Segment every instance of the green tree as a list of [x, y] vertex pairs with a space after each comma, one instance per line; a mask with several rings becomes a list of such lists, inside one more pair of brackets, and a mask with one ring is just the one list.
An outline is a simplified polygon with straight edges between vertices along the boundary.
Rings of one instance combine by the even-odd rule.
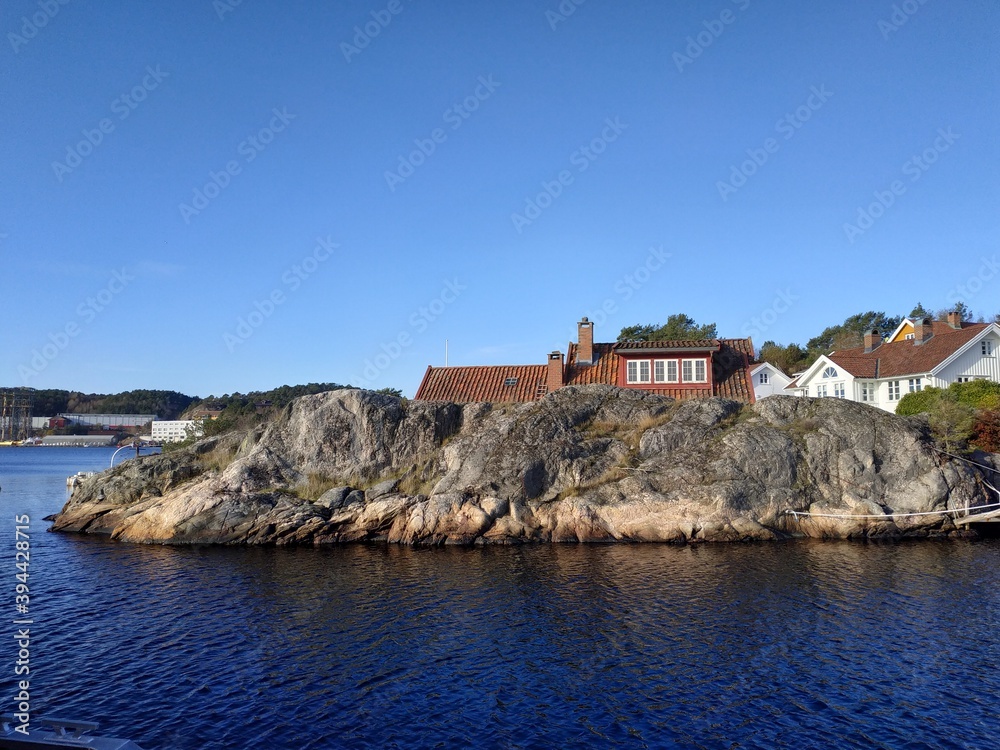
[[883, 312], [869, 311], [850, 316], [841, 324], [828, 327], [820, 334], [807, 342], [807, 346], [813, 361], [821, 354], [857, 347], [863, 344], [864, 334], [872, 329], [884, 333], [891, 332], [898, 326], [901, 320], [900, 316], [889, 316]]
[[911, 311], [907, 317], [911, 319], [922, 319], [933, 316], [931, 312], [924, 308], [922, 304], [919, 301], [916, 306]]
[[947, 451], [963, 449], [970, 438], [975, 422], [975, 409], [952, 398], [942, 397], [937, 402], [929, 414], [929, 421], [932, 431], [944, 444]]
[[618, 337], [618, 342], [633, 341], [695, 340], [714, 339], [718, 337], [716, 323], [698, 325], [694, 319], [682, 313], [669, 315], [665, 324], [652, 324], [628, 326], [622, 329]]
[[771, 341], [766, 341], [760, 348], [758, 359], [763, 362], [768, 362], [777, 367], [787, 374], [793, 373], [805, 368], [808, 354], [802, 347], [794, 343], [783, 346]]
[[938, 311], [934, 317], [940, 321], [945, 321], [949, 313], [954, 312], [958, 312], [960, 316], [960, 321], [970, 321], [973, 317], [973, 312], [963, 301], [959, 301], [953, 308], [945, 308]]

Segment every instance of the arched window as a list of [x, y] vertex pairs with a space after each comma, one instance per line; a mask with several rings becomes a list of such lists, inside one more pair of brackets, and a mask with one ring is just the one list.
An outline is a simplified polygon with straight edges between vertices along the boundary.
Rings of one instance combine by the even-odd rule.
[[838, 371], [833, 367], [828, 367], [823, 371], [822, 376], [824, 378], [834, 378], [838, 377]]

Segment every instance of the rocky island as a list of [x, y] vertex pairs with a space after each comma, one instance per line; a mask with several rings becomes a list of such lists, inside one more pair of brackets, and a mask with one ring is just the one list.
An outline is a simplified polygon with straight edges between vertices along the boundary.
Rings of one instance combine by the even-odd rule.
[[[378, 541], [420, 545], [543, 542], [672, 542], [769, 540], [796, 537], [855, 538], [963, 534], [946, 511], [997, 503], [988, 469], [941, 452], [924, 419], [900, 417], [846, 400], [775, 396], [748, 406], [717, 398], [686, 402], [610, 386], [565, 387], [532, 404], [500, 405], [410, 401], [362, 390], [346, 389], [298, 398], [271, 422], [252, 431], [213, 437], [165, 454], [132, 460], [83, 482], [53, 521], [52, 530], [106, 535], [127, 542], [182, 544], [325, 544]], [[1000, 469], [1000, 455], [978, 453], [976, 463]]]

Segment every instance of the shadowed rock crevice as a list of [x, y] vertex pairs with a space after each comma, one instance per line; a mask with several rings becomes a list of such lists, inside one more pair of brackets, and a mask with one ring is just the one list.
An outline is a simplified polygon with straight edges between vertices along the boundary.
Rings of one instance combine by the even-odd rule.
[[[902, 418], [846, 400], [773, 397], [749, 407], [719, 399], [675, 403], [668, 398], [607, 386], [565, 387], [534, 403], [496, 406], [406, 401], [366, 391], [343, 390], [299, 398], [263, 429], [206, 440], [188, 449], [129, 462], [83, 483], [54, 520], [53, 530], [108, 534], [123, 541], [177, 543], [306, 544], [381, 541], [415, 544], [501, 544], [548, 541], [730, 541], [776, 539], [798, 536], [849, 538], [958, 534], [948, 515], [892, 518], [887, 514], [936, 511], [995, 503], [975, 466], [941, 456], [921, 419]], [[793, 518], [787, 511], [885, 516], [877, 519]], [[308, 498], [302, 490], [323, 480]], [[979, 455], [977, 461], [995, 462], [997, 457]]]

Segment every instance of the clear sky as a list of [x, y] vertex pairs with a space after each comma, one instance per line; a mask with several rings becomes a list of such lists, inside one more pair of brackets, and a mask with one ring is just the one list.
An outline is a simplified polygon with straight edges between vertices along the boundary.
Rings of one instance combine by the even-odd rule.
[[165, 3], [77, 0], [9, 0], [0, 12], [2, 88], [0, 215], [0, 384], [105, 392], [152, 387], [202, 396], [316, 381], [397, 387], [412, 396], [428, 364], [449, 364], [539, 363], [574, 337], [581, 315], [595, 320], [597, 341], [612, 341], [624, 325], [661, 322], [677, 311], [717, 324], [720, 336], [802, 342], [854, 313], [872, 309], [906, 315], [917, 301], [934, 310], [963, 299], [974, 312], [991, 315], [1000, 309], [998, 254], [1000, 7], [991, 0], [848, 0], [841, 2], [582, 0], [269, 2], [264, 0], [181, 0]]

